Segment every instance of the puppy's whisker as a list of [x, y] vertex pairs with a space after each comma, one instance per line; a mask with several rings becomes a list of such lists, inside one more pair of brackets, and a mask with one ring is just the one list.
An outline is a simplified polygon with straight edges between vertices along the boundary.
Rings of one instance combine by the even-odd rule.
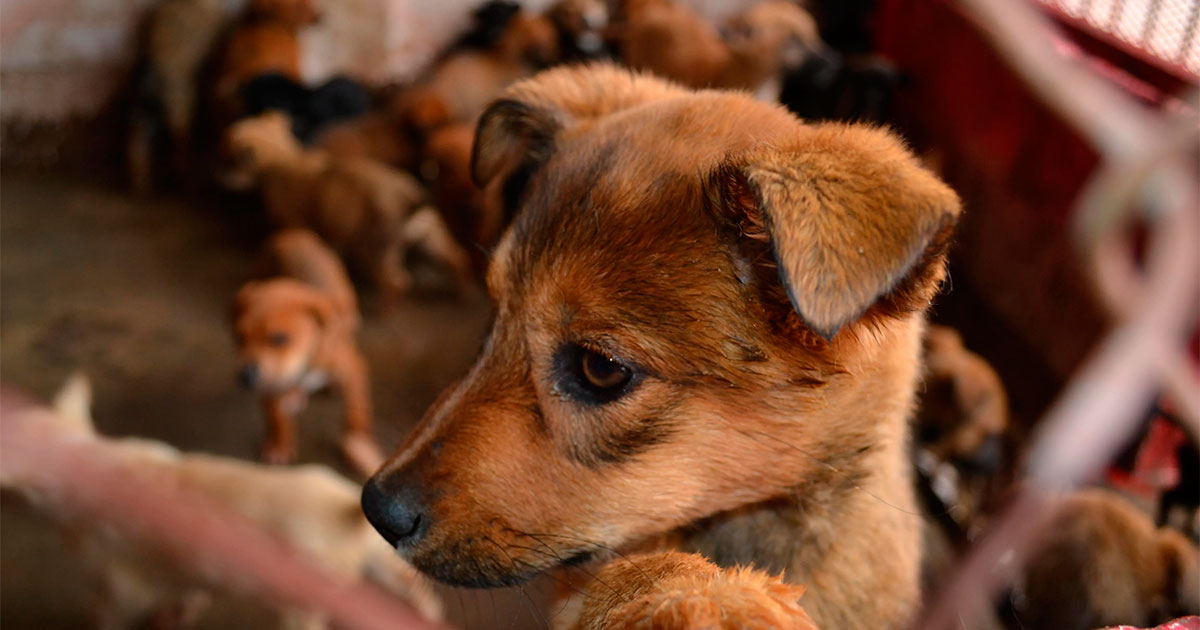
[[[485, 535], [483, 540], [493, 545], [509, 560], [510, 566], [510, 571], [515, 572], [519, 571], [518, 562], [520, 562], [532, 570], [536, 570], [535, 566], [527, 562], [517, 560], [501, 545], [489, 537]], [[534, 619], [541, 622], [543, 626], [549, 630], [550, 625], [544, 616], [538, 613], [538, 607], [521, 584], [517, 584], [530, 612]]]
[[[552, 534], [546, 533], [536, 534], [515, 530], [511, 530], [516, 533], [522, 535], [532, 538], [553, 552], [553, 548], [537, 537], [540, 536], [553, 537], [576, 541], [585, 545], [591, 547], [611, 553], [627, 561], [642, 574], [642, 576], [649, 584], [655, 580], [648, 574], [635, 562], [625, 554], [613, 548], [603, 544], [583, 538], [568, 536], [560, 534]], [[595, 575], [580, 566], [574, 567], [596, 579]], [[560, 563], [565, 562], [559, 554], [555, 551], [554, 555], [558, 558]], [[615, 593], [617, 589], [612, 589]]]
[[[572, 567], [562, 564], [562, 557], [557, 554], [551, 554], [536, 548], [510, 543], [511, 547], [536, 553], [555, 561], [565, 569], [576, 568], [587, 572], [579, 567]], [[587, 592], [580, 590], [571, 583], [556, 576], [553, 571], [544, 571], [544, 575], [546, 575], [560, 584], [580, 595], [587, 596]], [[536, 568], [531, 563], [524, 561], [519, 561], [531, 568]], [[596, 575], [589, 573], [594, 579]]]
[[603, 585], [615, 593], [621, 592], [611, 585], [604, 582], [595, 574], [581, 566], [571, 566], [566, 564], [567, 559], [543, 541], [534, 535], [516, 530], [509, 529], [510, 531], [533, 539], [548, 549], [549, 553], [528, 547], [523, 548], [540, 553], [547, 557], [552, 559], [565, 568], [572, 568], [577, 569], [592, 578], [592, 580]]

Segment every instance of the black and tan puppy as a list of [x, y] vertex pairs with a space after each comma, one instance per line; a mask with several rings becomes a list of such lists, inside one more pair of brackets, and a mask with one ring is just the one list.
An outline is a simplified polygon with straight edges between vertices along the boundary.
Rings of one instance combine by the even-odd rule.
[[[476, 586], [514, 584], [548, 569], [606, 559], [611, 552], [672, 549], [702, 555], [721, 567], [750, 565], [807, 587], [802, 604], [820, 628], [906, 628], [918, 602], [920, 518], [914, 504], [907, 429], [920, 367], [924, 312], [944, 277], [944, 254], [961, 207], [958, 198], [887, 131], [861, 126], [803, 124], [781, 108], [736, 92], [693, 91], [653, 78], [602, 65], [551, 70], [513, 86], [481, 118], [473, 169], [479, 183], [500, 182], [516, 217], [492, 256], [487, 285], [498, 305], [494, 328], [474, 368], [439, 398], [407, 441], [364, 487], [363, 508], [375, 527], [422, 571], [449, 583]], [[653, 607], [678, 605], [667, 592]]]

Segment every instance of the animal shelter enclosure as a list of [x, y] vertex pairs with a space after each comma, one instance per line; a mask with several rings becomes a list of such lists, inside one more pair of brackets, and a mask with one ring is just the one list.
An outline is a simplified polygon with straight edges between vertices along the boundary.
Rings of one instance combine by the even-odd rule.
[[523, 3], [278, 0], [4, 1], [0, 11], [0, 620], [4, 628], [972, 628], [1200, 628], [1200, 0], [567, 0]]

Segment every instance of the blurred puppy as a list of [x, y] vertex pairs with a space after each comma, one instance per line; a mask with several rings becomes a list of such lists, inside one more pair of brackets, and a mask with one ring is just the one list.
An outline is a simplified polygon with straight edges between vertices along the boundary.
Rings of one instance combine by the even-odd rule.
[[[493, 329], [474, 367], [436, 401], [406, 442], [364, 487], [363, 510], [379, 531], [422, 571], [445, 582], [476, 587], [516, 584], [541, 572], [630, 552], [672, 550], [697, 554], [721, 567], [750, 566], [808, 586], [803, 608], [824, 628], [906, 628], [919, 600], [920, 519], [915, 507], [907, 433], [920, 369], [924, 312], [944, 278], [945, 253], [960, 209], [959, 199], [886, 131], [859, 125], [805, 125], [781, 108], [736, 92], [694, 91], [608, 65], [552, 69], [513, 86], [480, 118], [473, 162], [475, 181], [499, 188], [513, 221], [494, 251], [486, 282], [498, 305]], [[721, 602], [729, 619], [753, 618], [770, 585], [758, 583], [765, 593]]]
[[186, 173], [188, 153], [192, 147], [192, 135], [198, 101], [197, 89], [202, 67], [212, 52], [223, 22], [223, 15], [217, 0], [164, 0], [150, 10], [143, 35], [143, 57], [136, 73], [134, 101], [130, 111], [130, 128], [127, 140], [127, 165], [132, 189], [139, 194], [148, 194], [153, 186], [154, 165], [158, 160], [157, 150], [164, 139], [168, 141], [172, 165], [179, 174]]
[[559, 0], [548, 9], [546, 14], [559, 33], [559, 47], [561, 60], [565, 62], [600, 59], [610, 57], [605, 39], [609, 24], [609, 6], [605, 0]]
[[548, 18], [519, 11], [509, 17], [497, 41], [487, 48], [466, 48], [453, 51], [436, 64], [426, 77], [400, 95], [394, 106], [395, 111], [420, 134], [443, 123], [456, 122], [473, 122], [497, 94], [511, 83], [555, 62], [559, 58], [558, 33]]
[[957, 330], [942, 326], [930, 326], [925, 336], [926, 356], [925, 392], [919, 417], [918, 436], [932, 454], [940, 460], [950, 462], [981, 474], [992, 474], [999, 468], [1003, 455], [1005, 435], [1009, 427], [1007, 394], [999, 377], [987, 361], [966, 349]]
[[274, 112], [236, 122], [226, 133], [224, 150], [232, 165], [225, 182], [233, 188], [258, 187], [270, 219], [280, 228], [305, 227], [313, 230], [372, 278], [378, 291], [378, 309], [384, 312], [409, 290], [413, 281], [403, 265], [407, 246], [415, 245], [452, 272], [460, 292], [469, 293], [473, 283], [468, 255], [450, 238], [440, 238], [446, 229], [439, 221], [421, 220], [425, 227], [417, 233], [405, 230], [412, 214], [427, 201], [427, 193], [412, 176], [369, 160], [357, 158], [334, 159], [321, 149], [304, 149], [292, 133], [290, 122], [285, 115]]
[[278, 233], [267, 242], [268, 256], [279, 276], [246, 284], [236, 295], [232, 321], [239, 360], [239, 381], [260, 395], [269, 429], [260, 454], [269, 463], [289, 463], [296, 458], [294, 415], [304, 409], [309, 394], [332, 384], [343, 396], [345, 433], [341, 447], [348, 460], [368, 475], [381, 460], [370, 429], [372, 418], [368, 367], [354, 339], [360, 322], [353, 287], [336, 255], [308, 230], [294, 229]]
[[1148, 628], [1182, 615], [1200, 613], [1200, 549], [1179, 532], [1169, 529], [1156, 529], [1149, 517], [1117, 494], [1097, 488], [1071, 494], [1056, 505], [1053, 520], [1045, 529], [1048, 536], [1025, 570], [1017, 598], [1018, 627], [1081, 630], [1122, 624]]
[[759, 91], [761, 100], [774, 100], [779, 90], [778, 78], [785, 69], [799, 66], [811, 52], [823, 48], [815, 21], [807, 12], [789, 0], [764, 0], [728, 22], [724, 37], [713, 25], [690, 9], [672, 0], [625, 0], [622, 5], [623, 22], [615, 31], [615, 44], [621, 60], [633, 68], [646, 70], [692, 87], [733, 88]]
[[453, 123], [431, 131], [425, 143], [421, 174], [430, 187], [436, 203], [443, 212], [453, 236], [471, 252], [474, 267], [481, 273], [486, 267], [486, 253], [496, 242], [507, 221], [495, 186], [486, 190], [477, 186], [471, 176], [471, 156], [475, 130], [473, 124]]
[[250, 0], [243, 16], [230, 34], [224, 46], [214, 89], [217, 103], [226, 115], [240, 115], [242, 111], [239, 95], [242, 86], [252, 79], [262, 74], [275, 73], [299, 82], [301, 50], [298, 36], [301, 29], [316, 22], [319, 17], [310, 0]]
[[[56, 413], [43, 415], [55, 435], [84, 443], [139, 474], [187, 490], [200, 493], [251, 521], [319, 566], [351, 581], [366, 576], [413, 604], [425, 617], [440, 619], [441, 604], [426, 582], [372, 531], [359, 510], [358, 486], [324, 466], [268, 467], [231, 458], [178, 451], [169, 444], [142, 438], [109, 439], [96, 433], [89, 412], [91, 392], [87, 379], [78, 375], [71, 378], [56, 398]], [[218, 590], [237, 595], [238, 584], [215, 583], [203, 566], [183, 566], [121, 532], [80, 520], [71, 512], [69, 500], [32, 489], [25, 479], [5, 476], [0, 483], [25, 495], [34, 505], [61, 521], [69, 542], [76, 545], [86, 572], [97, 579], [95, 627], [107, 630], [148, 627], [179, 627], [201, 614], [209, 592]], [[305, 610], [279, 610], [280, 628], [325, 629], [326, 620]]]
[[722, 569], [697, 555], [673, 552], [629, 556], [606, 564], [596, 575], [590, 591], [586, 594], [575, 630], [634, 630], [644, 628], [667, 630], [707, 629], [712, 630], [816, 630], [816, 626], [798, 603], [805, 589], [782, 582], [781, 578], [748, 568]]

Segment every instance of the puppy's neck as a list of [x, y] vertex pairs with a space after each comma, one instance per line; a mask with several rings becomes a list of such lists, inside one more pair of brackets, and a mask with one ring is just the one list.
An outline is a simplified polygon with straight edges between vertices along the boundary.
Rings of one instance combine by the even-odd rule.
[[322, 172], [328, 168], [331, 163], [330, 156], [324, 151], [308, 149], [279, 155], [273, 160], [264, 164], [264, 170], [268, 172], [286, 173], [292, 175], [313, 175]]

